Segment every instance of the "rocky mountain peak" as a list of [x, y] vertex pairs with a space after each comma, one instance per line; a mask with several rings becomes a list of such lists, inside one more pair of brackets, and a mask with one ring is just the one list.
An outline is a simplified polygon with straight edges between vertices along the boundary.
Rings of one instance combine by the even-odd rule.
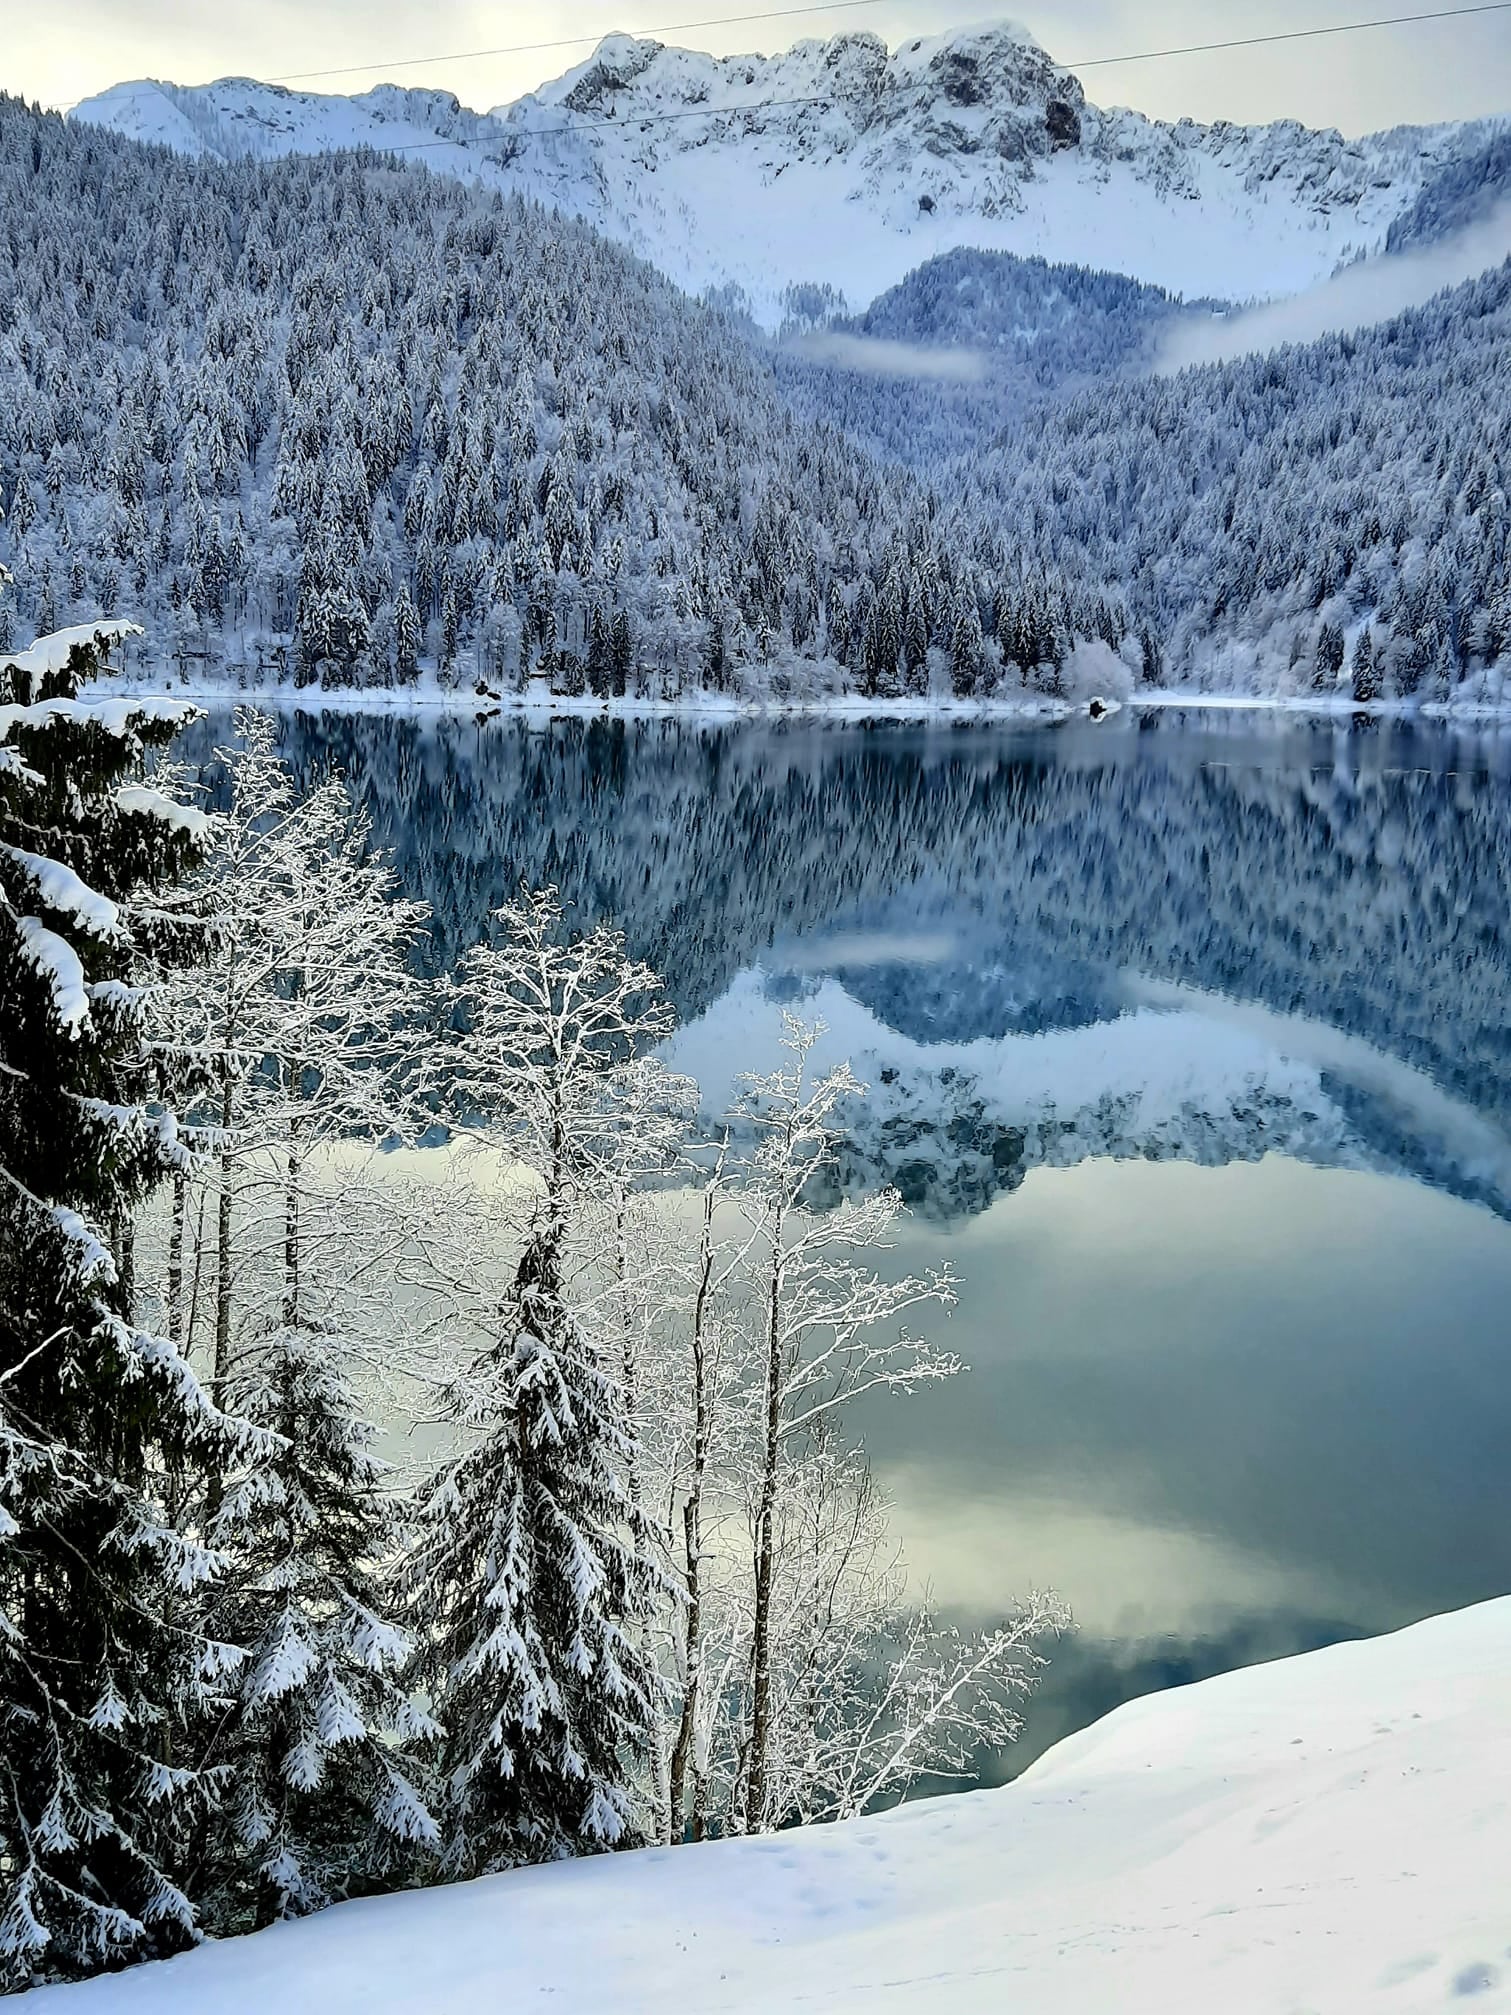
[[1285, 121], [1262, 127], [1160, 121], [1091, 103], [1079, 79], [1016, 24], [1004, 22], [888, 44], [869, 30], [801, 41], [779, 54], [718, 57], [622, 33], [606, 36], [584, 62], [513, 104], [476, 114], [447, 93], [385, 86], [352, 97], [283, 91], [242, 79], [189, 89], [163, 84], [117, 86], [72, 115], [193, 154], [264, 156], [358, 146], [386, 149], [585, 218], [695, 293], [710, 292], [775, 331], [789, 314], [793, 288], [812, 287], [854, 312], [932, 257], [963, 245], [1118, 272], [1188, 297], [1243, 299], [1298, 291], [1324, 277], [1341, 261], [1376, 248], [1433, 173], [1485, 142], [1483, 128], [1404, 130], [1352, 140]]

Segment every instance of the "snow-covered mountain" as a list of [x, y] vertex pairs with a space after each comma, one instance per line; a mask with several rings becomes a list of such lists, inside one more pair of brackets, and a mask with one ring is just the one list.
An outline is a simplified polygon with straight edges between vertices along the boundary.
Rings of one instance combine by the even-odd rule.
[[1259, 128], [1163, 122], [1090, 103], [1080, 82], [1016, 26], [1005, 25], [910, 40], [892, 52], [871, 32], [803, 41], [781, 56], [717, 58], [611, 34], [589, 59], [538, 92], [486, 115], [467, 111], [449, 93], [384, 86], [352, 98], [294, 92], [237, 78], [195, 88], [126, 83], [80, 105], [72, 116], [196, 154], [265, 156], [363, 145], [406, 149], [430, 166], [549, 200], [643, 254], [688, 290], [726, 289], [770, 328], [782, 321], [790, 288], [830, 287], [857, 311], [923, 261], [959, 245], [1007, 250], [1118, 271], [1185, 294], [1239, 300], [1306, 287], [1356, 251], [1376, 246], [1442, 165], [1485, 143], [1486, 125], [1404, 128], [1354, 141], [1285, 121]]

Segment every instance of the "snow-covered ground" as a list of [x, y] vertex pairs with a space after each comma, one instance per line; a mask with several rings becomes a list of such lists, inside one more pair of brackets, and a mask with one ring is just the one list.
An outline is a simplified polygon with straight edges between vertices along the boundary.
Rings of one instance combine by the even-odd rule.
[[1136, 1701], [1055, 1748], [1011, 1787], [913, 1805], [882, 1817], [747, 1842], [641, 1853], [533, 1870], [419, 1895], [341, 1906], [313, 1919], [83, 1987], [44, 1992], [28, 2005], [92, 2015], [481, 2015], [549, 2008], [556, 2015], [776, 2015], [776, 2010], [935, 2015], [1333, 2015], [1511, 2007], [1511, 1597], [1434, 1619], [1392, 1636], [1332, 1648]]

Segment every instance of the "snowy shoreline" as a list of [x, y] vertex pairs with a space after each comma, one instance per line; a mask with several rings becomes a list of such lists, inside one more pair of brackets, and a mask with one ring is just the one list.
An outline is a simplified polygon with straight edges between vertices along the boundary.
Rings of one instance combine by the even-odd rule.
[[268, 2005], [329, 2015], [469, 2015], [548, 2003], [562, 2015], [649, 2015], [672, 2007], [739, 2015], [812, 2007], [837, 2015], [994, 2015], [1009, 2006], [1042, 2015], [1211, 2009], [1253, 2015], [1294, 2007], [1417, 2014], [1462, 1997], [1500, 2008], [1511, 1985], [1511, 1920], [1503, 1884], [1511, 1843], [1511, 1597], [1361, 1640], [1144, 1697], [1061, 1743], [1006, 1788], [915, 1802], [877, 1817], [713, 1845], [604, 1856], [358, 1903], [81, 1986], [40, 1991], [37, 2006], [111, 2015], [258, 2015]]
[[666, 701], [465, 692], [423, 685], [407, 689], [243, 688], [226, 685], [185, 686], [107, 678], [91, 688], [103, 697], [181, 701], [204, 707], [250, 706], [294, 713], [427, 713], [462, 716], [513, 715], [525, 718], [669, 719], [711, 724], [776, 720], [863, 725], [887, 723], [961, 725], [1004, 723], [1035, 726], [1098, 718], [1104, 723], [1121, 713], [1180, 711], [1246, 712], [1347, 723], [1359, 718], [1400, 722], [1427, 721], [1446, 726], [1497, 725], [1511, 721], [1511, 698], [1497, 703], [1389, 701], [1360, 702], [1317, 695], [1261, 695], [1155, 690], [1122, 700], [1110, 698], [1101, 717], [1089, 715], [1087, 705], [1046, 698], [967, 700], [867, 699], [853, 696], [800, 702], [756, 702], [704, 694]]

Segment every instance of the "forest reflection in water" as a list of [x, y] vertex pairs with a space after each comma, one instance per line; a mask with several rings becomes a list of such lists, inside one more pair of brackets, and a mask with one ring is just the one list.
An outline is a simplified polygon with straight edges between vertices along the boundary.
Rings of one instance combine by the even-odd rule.
[[947, 1340], [972, 1366], [966, 1377], [862, 1422], [913, 1571], [946, 1607], [976, 1622], [1031, 1582], [1054, 1585], [1078, 1614], [1017, 1752], [986, 1765], [996, 1775], [1130, 1694], [1511, 1590], [1511, 1364], [1511, 1072], [1508, 1055], [1511, 740], [1436, 727], [1184, 714], [1037, 729], [485, 718], [299, 711], [282, 717], [285, 751], [302, 771], [343, 768], [412, 892], [434, 907], [433, 965], [447, 969], [518, 881], [555, 882], [586, 917], [609, 913], [666, 977], [685, 1026], [671, 1049], [717, 1115], [739, 1070], [770, 1066], [785, 1005], [829, 1023], [824, 1056], [848, 1056], [874, 1093], [855, 1120], [835, 1189], [897, 1183], [913, 1211], [895, 1257], [900, 1268], [947, 1256], [963, 1279]]

